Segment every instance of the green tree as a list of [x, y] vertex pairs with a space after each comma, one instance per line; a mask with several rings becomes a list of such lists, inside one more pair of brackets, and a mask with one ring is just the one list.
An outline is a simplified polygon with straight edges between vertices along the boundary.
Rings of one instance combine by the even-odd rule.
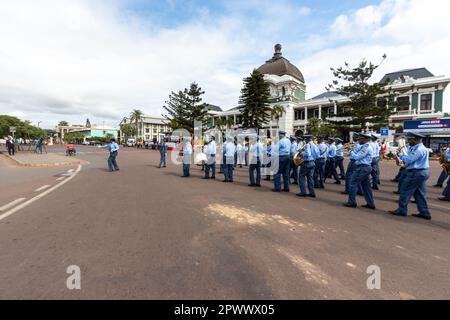
[[280, 119], [286, 112], [285, 108], [279, 105], [275, 105], [271, 110], [271, 120], [276, 120], [277, 126], [278, 128], [279, 124], [279, 121]]
[[130, 117], [130, 122], [134, 122], [136, 131], [137, 134], [139, 131], [139, 125], [138, 127], [139, 122], [141, 122], [143, 118], [143, 114], [144, 115], [142, 111], [138, 109], [135, 109], [131, 112]]
[[[337, 91], [341, 95], [347, 97], [347, 101], [341, 102], [336, 102], [338, 111], [335, 115], [339, 119], [330, 119], [329, 121], [338, 131], [360, 130], [365, 128], [367, 123], [372, 127], [379, 127], [387, 125], [389, 116], [394, 112], [395, 104], [394, 99], [395, 95], [391, 88], [385, 83], [368, 83], [374, 72], [379, 66], [365, 60], [362, 60], [357, 67], [351, 69], [347, 62], [344, 67], [330, 68], [335, 78], [332, 83], [327, 86], [327, 90]], [[383, 60], [387, 57], [383, 55]]]
[[202, 103], [202, 96], [205, 92], [199, 87], [197, 83], [194, 82], [190, 84], [189, 90], [187, 87], [184, 91], [173, 92], [169, 95], [169, 99], [165, 103], [163, 107], [166, 110], [167, 114], [163, 115], [169, 122], [172, 129], [184, 129], [192, 133], [194, 130], [194, 121], [200, 121], [205, 127], [208, 112], [206, 103]]
[[40, 137], [47, 137], [46, 131], [41, 128], [36, 127], [32, 125], [30, 121], [22, 121], [16, 117], [5, 115], [0, 115], [0, 137], [5, 137], [10, 135], [10, 127], [15, 127], [16, 131], [14, 135], [16, 137], [20, 137], [26, 139], [34, 139]]
[[313, 135], [317, 135], [321, 132], [320, 131], [322, 120], [318, 118], [310, 118], [309, 120], [308, 118], [307, 130], [306, 130], [308, 134]]
[[241, 93], [239, 103], [241, 107], [239, 109], [242, 115], [242, 126], [245, 128], [256, 128], [260, 129], [266, 123], [270, 122], [271, 112], [271, 108], [269, 107], [270, 95], [269, 84], [265, 81], [262, 73], [255, 69], [254, 69], [250, 76], [243, 79], [244, 84]]
[[121, 127], [121, 129], [125, 136], [125, 139], [129, 139], [128, 138], [136, 135], [137, 131], [135, 127], [128, 123], [129, 124], [123, 124]]

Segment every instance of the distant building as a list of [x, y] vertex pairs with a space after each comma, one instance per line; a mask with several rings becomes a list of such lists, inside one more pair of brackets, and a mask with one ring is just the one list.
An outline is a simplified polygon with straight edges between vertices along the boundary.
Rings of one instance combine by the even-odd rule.
[[[136, 136], [132, 138], [140, 139], [144, 141], [161, 141], [171, 129], [166, 118], [156, 116], [144, 115], [139, 123], [138, 123]], [[130, 124], [136, 128], [135, 122], [131, 122], [129, 117], [125, 117], [119, 124], [120, 130], [119, 135], [122, 142], [126, 137], [122, 130], [122, 126], [126, 124]]]
[[61, 126], [59, 125], [55, 127], [54, 131], [54, 137], [57, 143], [62, 143], [66, 134], [69, 133], [80, 133], [84, 135], [84, 139], [96, 137], [104, 138], [108, 136], [111, 136], [117, 139], [118, 137], [118, 130], [113, 127], [101, 125], [91, 125], [88, 119], [85, 125], [75, 125]]

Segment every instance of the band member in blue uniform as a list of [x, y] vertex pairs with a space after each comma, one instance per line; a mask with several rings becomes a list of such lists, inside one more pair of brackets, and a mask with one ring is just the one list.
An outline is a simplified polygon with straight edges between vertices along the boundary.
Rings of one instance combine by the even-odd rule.
[[371, 209], [375, 209], [375, 206], [371, 187], [369, 178], [372, 170], [371, 164], [372, 160], [372, 148], [368, 143], [370, 140], [371, 136], [367, 134], [360, 134], [358, 141], [361, 146], [357, 152], [351, 151], [350, 155], [355, 161], [355, 165], [356, 167], [350, 178], [350, 184], [348, 202], [343, 204], [344, 206], [353, 208], [357, 207], [356, 198], [357, 191], [359, 183], [361, 184], [366, 202], [367, 203], [361, 207], [363, 207]]
[[[445, 181], [449, 176], [446, 170], [442, 170], [437, 182], [433, 187], [442, 188]], [[444, 152], [447, 160], [447, 163], [450, 163], [450, 143], [448, 143], [447, 148]]]
[[281, 176], [283, 176], [283, 181], [284, 187], [282, 191], [289, 192], [289, 180], [290, 158], [291, 142], [286, 136], [286, 132], [283, 130], [279, 130], [279, 142], [272, 148], [272, 152], [279, 158], [278, 167], [275, 173], [274, 178], [274, 189], [271, 191], [277, 192], [281, 192]]
[[327, 155], [328, 151], [328, 147], [326, 143], [324, 142], [324, 138], [322, 137], [317, 137], [318, 139], [318, 155], [316, 160], [315, 161], [315, 171], [314, 175], [315, 181], [315, 188], [324, 188], [325, 176], [325, 168]]
[[[249, 182], [248, 186], [255, 187], [261, 187], [261, 165], [263, 158], [264, 147], [260, 140], [258, 136], [256, 143], [252, 144], [250, 148], [250, 157], [249, 162], [250, 160], [249, 173]], [[255, 170], [256, 172], [256, 182], [255, 179]]]
[[339, 173], [340, 179], [345, 179], [344, 159], [344, 150], [343, 143], [342, 145], [343, 140], [339, 138], [337, 138], [335, 139], [336, 143], [336, 150], [335, 165], [336, 169], [339, 168], [340, 174]]
[[291, 184], [297, 184], [298, 182], [298, 178], [297, 167], [294, 162], [294, 158], [293, 158], [298, 149], [298, 142], [296, 137], [292, 136], [291, 137], [290, 139], [291, 143], [290, 162], [290, 178], [293, 179], [293, 183]]
[[407, 216], [407, 206], [412, 196], [415, 198], [419, 214], [413, 214], [414, 217], [422, 218], [427, 220], [431, 220], [431, 215], [427, 205], [426, 194], [426, 182], [430, 176], [429, 169], [429, 152], [423, 144], [422, 142], [423, 136], [419, 134], [408, 132], [406, 136], [410, 147], [408, 155], [399, 154], [397, 155], [404, 164], [406, 172], [400, 187], [399, 207], [394, 211], [389, 211], [389, 213], [398, 216]]
[[[204, 179], [215, 179], [216, 169], [216, 147], [215, 138], [213, 135], [210, 139], [210, 140], [206, 146], [205, 147], [204, 152], [207, 156], [207, 160], [205, 168], [205, 174], [203, 178]], [[211, 170], [211, 178], [209, 174]]]
[[336, 147], [334, 138], [329, 138], [329, 144], [327, 158], [327, 162], [325, 176], [325, 180], [331, 175], [333, 176], [335, 180], [335, 184], [341, 184], [339, 177], [336, 170]]
[[[319, 150], [312, 140], [313, 136], [309, 135], [304, 135], [306, 146], [302, 154], [304, 160], [302, 165], [300, 166], [298, 176], [298, 180], [300, 191], [296, 196], [305, 197], [307, 196], [315, 198], [316, 197], [314, 187], [314, 177], [315, 161], [319, 154]], [[307, 181], [309, 195], [306, 191], [305, 182], [305, 178]]]
[[377, 141], [379, 139], [375, 135], [371, 135], [371, 140], [370, 144], [373, 150], [372, 161], [372, 170], [371, 174], [372, 180], [372, 189], [377, 190], [379, 189], [378, 185], [380, 184], [380, 170], [379, 166], [380, 158], [380, 147]]

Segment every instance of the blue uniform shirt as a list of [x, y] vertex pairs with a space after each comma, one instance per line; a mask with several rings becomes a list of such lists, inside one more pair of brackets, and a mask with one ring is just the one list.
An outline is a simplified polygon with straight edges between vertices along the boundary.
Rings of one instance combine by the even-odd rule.
[[445, 153], [447, 158], [447, 162], [450, 162], [450, 148], [448, 148]]
[[328, 152], [328, 158], [335, 158], [336, 156], [336, 146], [334, 144], [330, 144], [332, 145], [329, 145]]
[[160, 154], [164, 154], [167, 153], [167, 147], [166, 143], [163, 142], [163, 143], [159, 145], [160, 150]]
[[278, 142], [278, 155], [281, 156], [289, 156], [290, 154], [291, 147], [291, 143], [289, 139], [285, 137]]
[[353, 154], [359, 153], [358, 152], [361, 147], [361, 145], [357, 142], [355, 142], [352, 150], [353, 152], [352, 151], [349, 155], [349, 159], [353, 161], [355, 161], [354, 156], [353, 158]]
[[110, 152], [114, 152], [119, 150], [119, 147], [117, 143], [116, 142], [112, 142], [110, 143], [106, 146], [107, 148]]
[[291, 156], [295, 154], [297, 152], [298, 148], [298, 143], [294, 141], [293, 143], [292, 141], [291, 148], [291, 153], [290, 151]]
[[407, 169], [429, 169], [429, 152], [422, 143], [416, 145], [409, 148], [408, 155], [404, 155], [400, 154], [399, 157], [405, 164]]
[[343, 147], [343, 146], [340, 142], [337, 146], [336, 144], [336, 157], [342, 157], [344, 156]]
[[318, 156], [319, 159], [325, 159], [327, 156], [328, 151], [328, 147], [326, 143], [325, 142], [321, 142], [318, 146], [319, 153]]
[[380, 149], [378, 144], [379, 143], [375, 142], [372, 141], [368, 143], [371, 145], [372, 149], [372, 157], [375, 158], [380, 156], [379, 153], [380, 153]]
[[349, 152], [354, 161], [355, 160], [356, 165], [371, 165], [372, 161], [372, 149], [368, 142], [367, 144], [362, 144], [357, 152], [353, 151]]

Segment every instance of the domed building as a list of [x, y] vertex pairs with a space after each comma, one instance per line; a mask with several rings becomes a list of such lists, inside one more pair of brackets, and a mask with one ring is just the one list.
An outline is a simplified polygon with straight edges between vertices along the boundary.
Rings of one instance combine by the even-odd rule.
[[[286, 131], [288, 135], [294, 134], [294, 109], [299, 107], [300, 103], [305, 101], [305, 97], [306, 89], [304, 77], [299, 69], [287, 59], [282, 56], [282, 47], [279, 43], [274, 46], [275, 51], [273, 57], [256, 69], [261, 72], [264, 76], [265, 81], [269, 83], [269, 87], [271, 96], [271, 107], [278, 105], [284, 107], [285, 111], [284, 115], [279, 120], [277, 124], [274, 120], [263, 129], [273, 128], [277, 126]], [[223, 117], [234, 117], [234, 123], [238, 126], [240, 122], [239, 106], [226, 111], [210, 111], [214, 118]]]

